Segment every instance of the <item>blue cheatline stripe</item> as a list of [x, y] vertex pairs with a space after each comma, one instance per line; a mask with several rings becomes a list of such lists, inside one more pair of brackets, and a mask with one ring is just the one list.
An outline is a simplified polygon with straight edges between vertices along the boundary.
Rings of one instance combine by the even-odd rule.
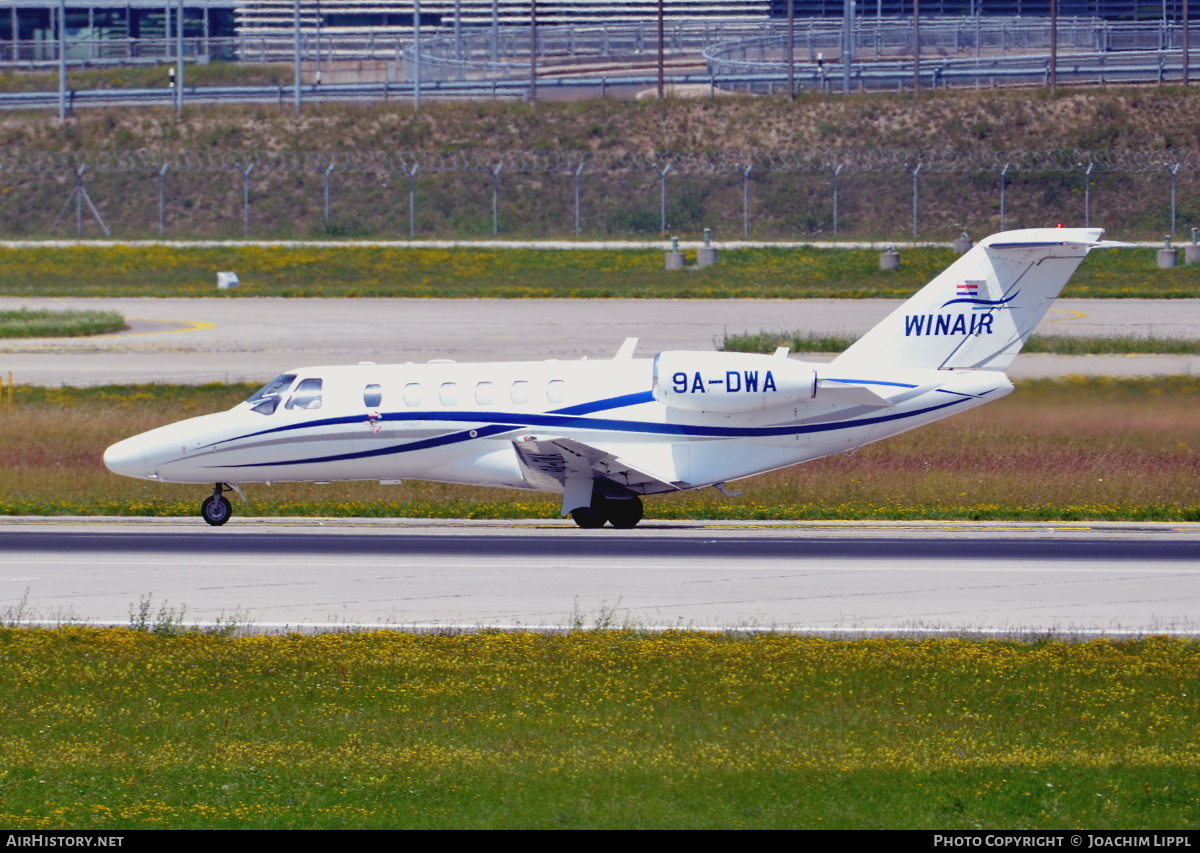
[[553, 414], [572, 415], [587, 414], [608, 409], [613, 409], [653, 402], [654, 398], [652, 392], [644, 391], [575, 405], [551, 411]]
[[[565, 417], [550, 414], [522, 416], [518, 419], [496, 423], [497, 416], [494, 412], [488, 419], [493, 423], [475, 429], [476, 435], [471, 437], [470, 431], [458, 431], [444, 435], [389, 447], [328, 456], [273, 462], [207, 466], [218, 469], [268, 467], [343, 461], [393, 455], [454, 444], [480, 437], [492, 436], [520, 427], [549, 426], [564, 426], [576, 430], [603, 430], [618, 432], [714, 439], [758, 437], [763, 438], [817, 433], [868, 426], [910, 418], [958, 405], [974, 398], [963, 397], [915, 411], [832, 423], [767, 427], [721, 427], [675, 424], [665, 424], [609, 419]], [[478, 414], [458, 413], [444, 413], [438, 418], [422, 417], [413, 419], [432, 420], [481, 420]]]
[[[484, 421], [501, 418], [507, 421], [511, 418], [519, 420], [527, 417], [521, 413], [467, 412], [430, 412], [383, 413], [380, 420], [397, 422], [417, 420], [461, 420]], [[650, 390], [575, 405], [552, 411], [547, 414], [589, 414], [593, 412], [653, 402], [654, 398]], [[260, 430], [233, 438], [211, 443], [205, 447], [272, 434], [317, 427], [365, 422], [365, 414], [351, 415], [308, 421]]]
[[494, 425], [466, 431], [459, 431], [441, 436], [415, 441], [402, 445], [356, 452], [293, 460], [262, 463], [251, 463], [240, 465], [215, 465], [206, 467], [223, 469], [265, 467], [356, 460], [422, 450], [487, 437], [512, 430], [511, 426]]

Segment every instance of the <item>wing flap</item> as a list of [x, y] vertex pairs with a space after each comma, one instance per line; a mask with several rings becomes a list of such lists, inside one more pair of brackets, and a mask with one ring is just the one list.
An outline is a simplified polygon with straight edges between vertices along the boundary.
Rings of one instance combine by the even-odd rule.
[[586, 478], [618, 484], [637, 494], [644, 494], [677, 490], [687, 486], [674, 480], [669, 448], [630, 446], [610, 450], [565, 437], [526, 437], [512, 441], [524, 478], [535, 488], [550, 491], [563, 490], [568, 479]]

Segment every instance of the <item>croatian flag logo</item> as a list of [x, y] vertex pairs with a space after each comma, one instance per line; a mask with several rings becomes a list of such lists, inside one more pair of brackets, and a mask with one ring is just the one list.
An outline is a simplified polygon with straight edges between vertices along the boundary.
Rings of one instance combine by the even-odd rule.
[[956, 304], [968, 304], [972, 306], [972, 310], [979, 311], [988, 311], [1005, 308], [1017, 295], [1017, 291], [1005, 298], [993, 300], [980, 297], [980, 289], [986, 287], [987, 282], [982, 280], [965, 281], [956, 285], [955, 297], [942, 304], [943, 308]]

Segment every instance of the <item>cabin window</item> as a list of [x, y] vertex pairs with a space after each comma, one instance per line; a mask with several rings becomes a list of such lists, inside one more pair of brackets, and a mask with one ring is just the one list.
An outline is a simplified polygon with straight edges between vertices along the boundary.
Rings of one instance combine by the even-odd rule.
[[281, 399], [296, 378], [295, 374], [283, 374], [274, 379], [250, 397], [246, 402], [252, 406], [252, 411], [266, 415], [272, 414], [276, 409]]
[[493, 402], [494, 396], [494, 387], [492, 382], [484, 381], [477, 383], [475, 391], [475, 400], [477, 405], [489, 405]]
[[439, 399], [442, 405], [447, 406], [451, 406], [457, 403], [458, 395], [457, 385], [453, 382], [446, 382], [441, 385], [439, 392]]
[[420, 406], [422, 399], [422, 389], [420, 383], [409, 383], [404, 386], [403, 396], [405, 405], [409, 407]]
[[318, 378], [303, 379], [297, 386], [286, 406], [287, 409], [315, 410], [320, 408], [322, 404], [322, 380]]
[[522, 404], [528, 402], [530, 396], [529, 383], [523, 380], [517, 380], [512, 383], [511, 390], [511, 399], [513, 403]]
[[564, 401], [566, 395], [565, 382], [562, 380], [551, 380], [547, 387], [547, 398], [550, 403], [560, 403]]
[[373, 409], [379, 407], [382, 401], [383, 395], [381, 386], [377, 384], [370, 384], [364, 387], [363, 398], [364, 406]]

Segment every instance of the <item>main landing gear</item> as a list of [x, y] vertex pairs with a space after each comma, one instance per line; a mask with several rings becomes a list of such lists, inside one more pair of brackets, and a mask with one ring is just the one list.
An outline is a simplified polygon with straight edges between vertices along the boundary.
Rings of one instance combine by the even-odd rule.
[[226, 489], [225, 484], [214, 484], [214, 494], [203, 501], [201, 505], [201, 515], [208, 524], [214, 526], [220, 526], [226, 523], [232, 515], [232, 508], [230, 502], [225, 498], [223, 493]]
[[627, 498], [610, 498], [598, 493], [593, 493], [591, 507], [581, 507], [571, 511], [571, 517], [581, 529], [595, 529], [603, 527], [606, 522], [618, 529], [630, 529], [636, 526], [643, 516], [643, 503], [637, 495], [631, 495]]

